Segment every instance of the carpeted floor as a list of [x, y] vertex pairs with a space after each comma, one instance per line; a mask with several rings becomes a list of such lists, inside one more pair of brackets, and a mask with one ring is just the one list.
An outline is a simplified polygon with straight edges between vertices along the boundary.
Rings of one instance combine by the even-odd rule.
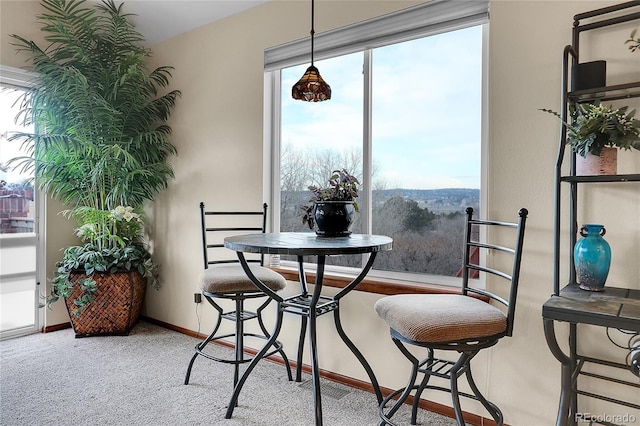
[[[314, 424], [311, 386], [305, 383], [309, 376], [305, 376], [302, 383], [288, 382], [284, 366], [266, 361], [260, 362], [244, 386], [233, 419], [225, 420], [226, 407], [232, 391], [232, 367], [202, 358], [196, 360], [189, 385], [183, 385], [184, 375], [197, 339], [145, 322], [139, 322], [128, 336], [106, 336], [76, 339], [71, 329], [45, 334], [36, 334], [0, 342], [0, 424], [5, 426], [22, 425], [202, 425], [301, 426]], [[323, 380], [323, 417], [325, 426], [357, 426], [377, 424], [377, 406], [374, 394]], [[418, 424], [444, 426], [455, 425], [455, 420], [421, 410]], [[401, 424], [408, 424], [408, 411], [396, 415]], [[232, 353], [230, 349], [213, 345], [221, 356]]]

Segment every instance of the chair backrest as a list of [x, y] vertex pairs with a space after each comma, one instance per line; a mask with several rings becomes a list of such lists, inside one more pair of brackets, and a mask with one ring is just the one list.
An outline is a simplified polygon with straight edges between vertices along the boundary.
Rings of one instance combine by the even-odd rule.
[[[466, 211], [466, 220], [464, 253], [462, 293], [466, 295], [473, 293], [487, 297], [506, 306], [507, 324], [506, 336], [512, 335], [516, 301], [519, 279], [525, 227], [528, 211], [524, 208], [519, 210], [519, 218], [517, 222], [507, 222], [487, 220], [473, 219], [473, 208], [469, 207]], [[470, 279], [474, 271], [498, 277], [498, 282], [506, 282], [508, 286], [508, 299], [493, 292], [472, 286]], [[509, 260], [499, 259], [497, 255], [492, 258], [492, 265], [506, 265], [504, 266], [490, 266], [481, 265], [479, 260], [484, 256], [478, 256], [478, 252], [503, 253], [511, 258]], [[512, 228], [509, 238], [513, 240], [513, 245], [499, 244], [488, 241], [480, 241], [484, 237], [492, 241], [506, 241], [506, 237], [500, 229]]]
[[[224, 247], [224, 238], [238, 234], [262, 232], [266, 231], [267, 212], [268, 204], [264, 202], [262, 211], [206, 211], [204, 202], [200, 202], [200, 206], [204, 268], [208, 269], [209, 265], [228, 263], [238, 263], [239, 261], [235, 252]], [[261, 255], [252, 259], [251, 255], [246, 257], [247, 262], [263, 264], [265, 256]]]

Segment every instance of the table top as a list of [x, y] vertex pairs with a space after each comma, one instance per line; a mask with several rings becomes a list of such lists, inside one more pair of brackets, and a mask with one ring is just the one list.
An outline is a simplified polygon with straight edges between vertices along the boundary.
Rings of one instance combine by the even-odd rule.
[[359, 254], [392, 250], [392, 238], [385, 236], [366, 234], [353, 234], [342, 237], [328, 237], [318, 236], [314, 233], [289, 232], [281, 233], [262, 233], [239, 235], [225, 238], [225, 247], [237, 251], [268, 254], [315, 255]]
[[599, 326], [616, 328], [633, 331], [640, 331], [640, 290], [611, 287], [606, 287], [604, 292], [594, 292], [582, 290], [576, 285], [567, 285], [558, 296], [553, 295], [542, 307], [542, 318], [566, 322], [590, 324]]

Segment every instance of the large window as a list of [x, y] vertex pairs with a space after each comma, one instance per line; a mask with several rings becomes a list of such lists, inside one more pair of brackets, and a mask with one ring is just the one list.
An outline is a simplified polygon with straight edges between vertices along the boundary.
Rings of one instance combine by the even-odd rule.
[[[307, 103], [291, 99], [291, 87], [309, 64], [277, 67], [274, 92], [280, 102], [274, 102], [273, 144], [273, 170], [279, 171], [279, 180], [274, 181], [273, 200], [280, 204], [279, 230], [284, 231], [310, 231], [302, 224], [300, 207], [309, 198], [308, 185], [324, 185], [332, 169], [345, 168], [358, 177], [363, 185], [359, 202], [361, 211], [351, 231], [390, 235], [394, 240], [394, 249], [377, 257], [372, 274], [400, 276], [416, 281], [445, 282], [461, 270], [464, 212], [468, 205], [478, 210], [482, 196], [483, 64], [485, 56], [483, 37], [486, 24], [485, 19], [464, 25], [446, 26], [407, 38], [406, 31], [400, 40], [386, 40], [380, 47], [356, 49], [353, 53], [331, 55], [315, 64], [332, 88], [332, 100], [319, 103]], [[360, 259], [354, 255], [329, 259], [328, 264], [342, 267], [359, 266]]]

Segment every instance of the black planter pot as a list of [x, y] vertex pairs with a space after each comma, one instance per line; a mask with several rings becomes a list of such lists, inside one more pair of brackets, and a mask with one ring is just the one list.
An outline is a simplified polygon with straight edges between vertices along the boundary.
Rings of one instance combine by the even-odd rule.
[[316, 202], [315, 209], [315, 218], [317, 229], [316, 234], [320, 236], [333, 237], [347, 236], [351, 234], [349, 228], [353, 220], [355, 209], [353, 205], [353, 201], [324, 201], [322, 202]]

